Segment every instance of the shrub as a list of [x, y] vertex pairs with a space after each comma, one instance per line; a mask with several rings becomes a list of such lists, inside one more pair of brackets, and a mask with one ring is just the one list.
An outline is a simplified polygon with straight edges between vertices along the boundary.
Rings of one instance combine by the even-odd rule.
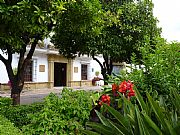
[[30, 114], [32, 114], [38, 112], [42, 109], [43, 105], [42, 103], [38, 103], [30, 105], [12, 106], [5, 106], [0, 108], [0, 114], [7, 118], [9, 120], [13, 123], [14, 123], [14, 125], [20, 129], [25, 125], [30, 124], [31, 120], [28, 116]]
[[[146, 97], [146, 92], [148, 92], [154, 97], [160, 98], [159, 97], [158, 95], [161, 95], [168, 100], [167, 94], [168, 95], [170, 91], [170, 90], [174, 89], [180, 92], [180, 72], [179, 74], [180, 68], [180, 52], [179, 54], [180, 47], [180, 43], [176, 43], [166, 44], [164, 43], [162, 44], [157, 45], [155, 50], [151, 50], [145, 47], [140, 49], [142, 53], [143, 59], [142, 57], [143, 64], [142, 68], [132, 68], [132, 72], [128, 73], [125, 71], [121, 71], [119, 75], [110, 77], [110, 83], [114, 83], [125, 80], [129, 80], [133, 81], [134, 84], [143, 97]], [[132, 60], [134, 65], [138, 66], [138, 63], [135, 62], [135, 60]]]
[[23, 130], [25, 134], [44, 134], [48, 135], [59, 134], [79, 134], [79, 129], [82, 129], [85, 124], [85, 123], [89, 118], [89, 114], [91, 109], [92, 103], [89, 92], [81, 91], [74, 91], [67, 89], [63, 89], [61, 96], [63, 97], [59, 98], [56, 94], [51, 94], [45, 98], [44, 107], [41, 111], [31, 116], [32, 120], [32, 123], [27, 126], [24, 127]]
[[3, 135], [22, 135], [22, 134], [19, 129], [15, 128], [13, 124], [8, 120], [2, 116], [0, 114], [0, 134]]
[[142, 92], [145, 90], [148, 90], [148, 92], [152, 92], [152, 90], [156, 90], [157, 91], [159, 95], [164, 95], [169, 94], [169, 93], [171, 89], [176, 89], [178, 92], [180, 89], [180, 73], [179, 75], [180, 67], [180, 52], [179, 54], [180, 47], [180, 43], [171, 43], [173, 44], [169, 44], [157, 45], [157, 46], [153, 53], [152, 53], [146, 48], [142, 48], [143, 58], [143, 63], [145, 67], [144, 69], [138, 70], [135, 69], [133, 72], [128, 75], [129, 79], [134, 81], [134, 82], [138, 89]]
[[6, 106], [10, 106], [12, 103], [12, 99], [7, 97], [0, 97], [0, 108]]

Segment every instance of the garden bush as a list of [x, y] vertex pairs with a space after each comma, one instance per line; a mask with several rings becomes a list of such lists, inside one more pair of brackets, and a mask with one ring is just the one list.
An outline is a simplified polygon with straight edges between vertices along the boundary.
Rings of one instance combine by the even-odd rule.
[[0, 108], [5, 106], [9, 106], [12, 105], [12, 99], [7, 97], [0, 97]]
[[22, 135], [21, 131], [17, 128], [15, 127], [14, 126], [11, 122], [2, 116], [0, 114], [0, 135]]
[[[148, 91], [154, 98], [155, 96], [158, 98], [160, 97], [157, 95], [161, 95], [168, 100], [168, 95], [172, 89], [176, 90], [180, 92], [180, 52], [179, 54], [180, 47], [180, 43], [173, 43], [169, 44], [161, 43], [161, 42], [155, 47], [157, 48], [153, 50], [146, 47], [141, 48], [143, 68], [132, 68], [132, 71], [129, 73], [125, 71], [121, 71], [119, 75], [110, 77], [111, 84], [112, 83], [113, 83], [125, 80], [131, 80], [135, 85], [143, 97], [146, 97], [146, 92]], [[131, 64], [139, 66], [135, 61], [135, 58], [132, 59], [133, 63]]]
[[67, 135], [74, 134], [80, 134], [78, 129], [82, 129], [85, 124], [85, 122], [89, 119], [90, 109], [91, 111], [92, 102], [90, 98], [91, 93], [83, 91], [73, 91], [69, 89], [63, 89], [61, 96], [61, 97], [51, 93], [50, 95], [45, 98], [44, 107], [41, 111], [36, 113], [36, 114], [30, 116], [31, 120], [32, 120], [30, 125], [24, 127], [23, 130], [24, 134], [34, 134], [32, 135], [41, 134], [52, 135], [61, 134], [65, 135], [66, 133]]
[[[43, 103], [38, 103], [30, 105], [13, 106], [8, 104], [7, 106], [0, 107], [0, 115], [4, 116], [5, 117], [10, 121], [15, 124], [13, 125], [17, 127], [20, 129], [25, 125], [30, 124], [31, 120], [28, 116], [29, 114], [33, 114], [40, 111], [43, 107]], [[9, 98], [7, 101], [9, 102]]]
[[157, 45], [155, 51], [154, 49], [152, 54], [147, 48], [142, 48], [143, 60], [143, 64], [146, 68], [139, 70], [135, 70], [131, 73], [128, 76], [130, 80], [134, 81], [135, 84], [138, 89], [138, 90], [143, 91], [148, 90], [150, 93], [153, 89], [157, 91], [159, 95], [164, 95], [169, 94], [170, 90], [174, 89], [180, 92], [180, 52], [179, 54], [180, 47], [180, 43], [173, 43], [169, 44], [163, 44]]

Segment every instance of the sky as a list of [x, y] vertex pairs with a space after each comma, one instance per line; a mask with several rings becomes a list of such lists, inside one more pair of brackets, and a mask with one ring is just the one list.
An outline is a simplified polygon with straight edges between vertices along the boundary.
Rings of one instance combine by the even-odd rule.
[[180, 0], [152, 0], [154, 4], [154, 16], [158, 18], [159, 22], [159, 25], [162, 29], [162, 36], [170, 42], [171, 41], [176, 41], [180, 42]]

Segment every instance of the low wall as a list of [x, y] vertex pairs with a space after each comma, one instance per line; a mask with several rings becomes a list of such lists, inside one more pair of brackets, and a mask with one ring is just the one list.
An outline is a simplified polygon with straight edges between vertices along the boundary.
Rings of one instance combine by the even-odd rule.
[[80, 86], [80, 87], [83, 86], [92, 86], [92, 80], [82, 80], [80, 81], [70, 81], [68, 85], [71, 87]]
[[[46, 88], [50, 88], [50, 89], [54, 87], [54, 86], [53, 82], [25, 82], [24, 87], [23, 89], [28, 90], [41, 89]], [[79, 87], [84, 86], [92, 86], [92, 80], [83, 80], [79, 81], [72, 81], [68, 82], [68, 87], [72, 87], [81, 86]], [[10, 88], [7, 83], [2, 83], [4, 84], [0, 84], [0, 90], [5, 91], [3, 90], [7, 91], [5, 90], [10, 90]]]
[[[29, 90], [36, 89], [51, 88], [52, 88], [52, 82], [25, 82], [23, 89]], [[9, 90], [10, 90], [10, 86], [9, 88], [8, 84], [4, 83], [2, 84], [0, 84], [0, 90], [3, 90], [1, 91], [6, 90], [4, 91]]]

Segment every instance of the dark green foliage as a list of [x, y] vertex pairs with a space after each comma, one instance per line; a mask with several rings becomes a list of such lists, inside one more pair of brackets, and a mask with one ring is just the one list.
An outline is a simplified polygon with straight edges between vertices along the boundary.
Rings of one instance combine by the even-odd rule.
[[55, 46], [59, 49], [60, 54], [62, 54], [67, 57], [72, 57], [76, 56], [78, 52], [81, 54], [87, 53], [87, 47], [86, 45], [89, 40], [100, 33], [100, 29], [99, 25], [102, 24], [100, 17], [102, 14], [101, 7], [101, 3], [100, 5], [99, 0], [89, 0], [85, 1], [83, 0], [79, 0], [81, 1], [71, 2], [65, 5], [66, 10], [61, 14], [58, 16], [57, 23], [56, 27], [54, 28], [55, 34], [52, 38], [53, 41]]
[[68, 134], [66, 135], [73, 134], [79, 134], [79, 129], [83, 129], [83, 126], [85, 123], [89, 118], [91, 108], [92, 104], [90, 97], [91, 94], [89, 92], [81, 91], [74, 91], [67, 89], [63, 89], [61, 98], [54, 94], [50, 94], [49, 96], [45, 98], [44, 107], [43, 109], [35, 114], [30, 116], [31, 120], [31, 125], [30, 123], [27, 127], [26, 125], [23, 130], [25, 134], [35, 134], [33, 135], [40, 134], [52, 135], [61, 134]]
[[28, 124], [30, 124], [31, 120], [28, 116], [29, 114], [33, 114], [38, 112], [43, 108], [43, 104], [41, 103], [39, 103], [30, 105], [12, 106], [8, 106], [0, 107], [0, 115], [1, 115], [7, 118], [10, 122], [14, 123], [14, 126], [19, 127], [17, 128], [21, 129], [23, 125], [24, 126]]
[[22, 134], [19, 129], [15, 128], [13, 124], [8, 120], [2, 116], [0, 114], [0, 135], [22, 135]]
[[[91, 0], [89, 1], [78, 1], [74, 3], [70, 3], [66, 5], [68, 10], [62, 13], [62, 14], [59, 18], [56, 28], [54, 29], [55, 33], [53, 37], [53, 41], [55, 45], [59, 50], [60, 53], [67, 57], [74, 57], [81, 54], [87, 54], [99, 63], [101, 67], [101, 73], [107, 82], [108, 76], [106, 76], [111, 74], [113, 67], [113, 62], [131, 62], [131, 55], [136, 54], [136, 58], [138, 62], [141, 62], [142, 56], [140, 51], [140, 47], [145, 46], [150, 46], [153, 48], [155, 47], [157, 40], [160, 36], [161, 30], [157, 26], [157, 19], [153, 15], [153, 3], [149, 0], [139, 2], [135, 2], [130, 0], [124, 1], [117, 1], [119, 0], [111, 1], [106, 1], [102, 0], [100, 4], [98, 0]], [[95, 57], [100, 54], [103, 56], [104, 60], [103, 64]]]
[[[24, 72], [28, 64], [31, 60], [39, 40], [43, 40], [45, 36], [48, 36], [56, 22], [56, 15], [60, 14], [64, 10], [63, 5], [68, 2], [63, 1], [49, 0], [35, 0], [31, 1], [27, 0], [4, 0], [0, 2], [0, 49], [2, 52], [0, 55], [0, 61], [2, 61], [6, 68], [9, 79], [11, 83], [11, 95], [13, 99], [13, 104], [15, 105], [20, 104], [20, 94], [23, 88], [24, 82]], [[13, 71], [12, 65], [13, 55], [16, 53], [19, 57], [17, 66], [17, 70], [16, 75]], [[29, 51], [25, 49], [29, 46]], [[3, 53], [7, 55], [7, 57], [1, 54]]]
[[0, 97], [0, 108], [6, 106], [10, 106], [12, 103], [12, 99], [10, 98], [4, 97]]
[[133, 72], [128, 75], [128, 78], [134, 82], [138, 90], [142, 93], [146, 91], [153, 92], [153, 91], [157, 91], [159, 95], [166, 95], [170, 93], [170, 90], [174, 89], [180, 92], [180, 83], [179, 85], [180, 79], [180, 55], [179, 51], [180, 49], [180, 45], [179, 43], [165, 44], [166, 43], [158, 45], [152, 54], [147, 48], [142, 48], [143, 58], [143, 63], [145, 67], [144, 69], [138, 70], [137, 69], [133, 70]]

